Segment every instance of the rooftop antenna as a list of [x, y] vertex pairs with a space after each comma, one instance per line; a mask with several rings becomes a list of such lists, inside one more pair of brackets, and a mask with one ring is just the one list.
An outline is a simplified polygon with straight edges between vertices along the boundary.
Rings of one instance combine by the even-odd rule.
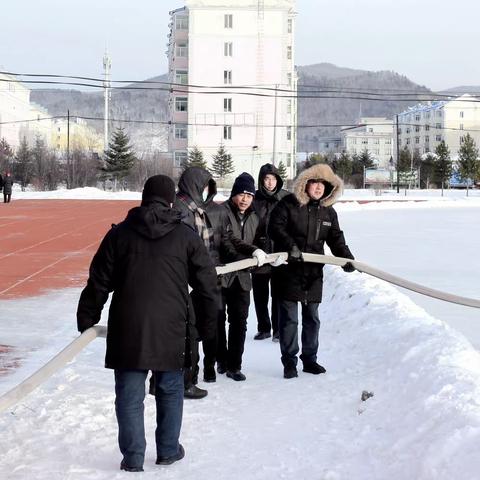
[[103, 87], [104, 85], [104, 150], [107, 150], [109, 141], [108, 122], [109, 124], [109, 108], [110, 82], [111, 59], [106, 49], [103, 59], [104, 77]]

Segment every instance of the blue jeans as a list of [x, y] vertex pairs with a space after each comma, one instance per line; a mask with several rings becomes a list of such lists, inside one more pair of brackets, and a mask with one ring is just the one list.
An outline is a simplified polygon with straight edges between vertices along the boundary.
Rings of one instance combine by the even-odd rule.
[[[144, 423], [144, 411], [145, 383], [148, 372], [147, 370], [123, 370], [115, 369], [115, 389], [116, 397], [115, 404], [119, 433], [118, 438], [120, 450], [123, 455], [123, 463], [130, 467], [143, 467], [146, 445]], [[183, 397], [184, 393], [183, 370], [165, 372], [155, 372], [155, 393], [157, 417], [156, 439], [157, 457], [167, 458], [178, 453], [183, 410]]]
[[[296, 366], [298, 361], [297, 356], [299, 351], [298, 338], [298, 302], [283, 300], [279, 300], [279, 338], [282, 357], [281, 358], [283, 365], [286, 367]], [[302, 345], [302, 353], [300, 357], [304, 364], [316, 362], [319, 343], [318, 339], [320, 327], [320, 321], [318, 315], [318, 311], [319, 303], [310, 302], [312, 303], [301, 304], [302, 314], [302, 333], [301, 337]]]

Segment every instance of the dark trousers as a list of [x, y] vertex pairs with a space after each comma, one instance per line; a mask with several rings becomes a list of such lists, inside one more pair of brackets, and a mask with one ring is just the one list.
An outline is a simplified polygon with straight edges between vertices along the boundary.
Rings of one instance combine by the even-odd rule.
[[[298, 302], [282, 300], [279, 303], [279, 336], [281, 352], [282, 356], [281, 359], [284, 366], [297, 366], [297, 355], [299, 351], [298, 338]], [[318, 339], [319, 335], [320, 323], [318, 312], [319, 303], [313, 303], [301, 304], [302, 314], [302, 333], [301, 337], [302, 345], [302, 353], [300, 357], [304, 364], [316, 362], [319, 343]]]
[[[115, 369], [115, 407], [119, 431], [118, 438], [120, 450], [123, 455], [123, 463], [130, 467], [143, 467], [146, 445], [144, 423], [144, 412], [145, 382], [149, 370], [123, 370]], [[183, 383], [183, 370], [165, 372], [155, 372], [155, 393], [157, 418], [157, 425], [155, 434], [157, 457], [165, 458], [177, 454], [179, 449], [179, 439], [182, 421], [184, 388]]]
[[[225, 308], [219, 316], [218, 329], [218, 335], [217, 362], [225, 365], [227, 369], [232, 371], [241, 370], [247, 327], [247, 321], [250, 302], [250, 292], [242, 289], [237, 277], [230, 287], [222, 289], [222, 298]], [[226, 318], [229, 324], [228, 333], [228, 342], [226, 331]]]
[[9, 203], [11, 199], [11, 194], [5, 194], [4, 192], [4, 203]]
[[[191, 357], [191, 367], [185, 368], [184, 379], [185, 390], [198, 383], [199, 363], [199, 343], [197, 339], [190, 339]], [[204, 368], [214, 367], [216, 358], [217, 346], [217, 333], [216, 331], [214, 337], [208, 340], [202, 341], [204, 356]], [[203, 314], [200, 301], [195, 294], [194, 290], [191, 295], [192, 304], [194, 309], [195, 317], [198, 321]], [[217, 292], [220, 298], [220, 291]], [[219, 305], [221, 302], [219, 298]]]
[[[278, 299], [274, 282], [271, 272], [267, 273], [261, 274], [252, 274], [253, 295], [257, 319], [258, 322], [257, 331], [264, 333], [270, 333], [271, 329], [274, 336], [278, 334]], [[269, 315], [268, 304], [270, 296], [271, 294], [271, 316]]]

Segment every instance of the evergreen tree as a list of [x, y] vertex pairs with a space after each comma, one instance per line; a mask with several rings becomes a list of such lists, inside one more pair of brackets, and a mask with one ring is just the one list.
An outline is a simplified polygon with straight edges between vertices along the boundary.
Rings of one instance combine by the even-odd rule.
[[398, 164], [398, 171], [401, 173], [405, 173], [410, 171], [412, 166], [412, 156], [410, 151], [407, 146], [404, 146], [400, 151], [399, 159]]
[[436, 147], [435, 152], [436, 156], [435, 165], [435, 175], [437, 180], [441, 185], [442, 195], [443, 197], [444, 185], [450, 180], [452, 173], [453, 168], [452, 166], [452, 162], [450, 158], [450, 152], [447, 146], [443, 140], [442, 140], [440, 144]]
[[421, 162], [420, 169], [420, 186], [429, 189], [431, 184], [435, 177], [435, 166], [436, 156], [430, 152], [429, 154], [425, 155]]
[[199, 167], [205, 169], [207, 168], [207, 163], [203, 157], [203, 152], [200, 151], [196, 145], [188, 153], [188, 157], [186, 161], [182, 165], [182, 171], [184, 171], [190, 167]]
[[469, 193], [469, 180], [475, 181], [480, 176], [480, 170], [479, 151], [473, 138], [467, 133], [459, 150], [459, 154], [457, 170], [458, 175], [462, 181], [465, 181], [467, 186], [467, 197]]
[[124, 132], [123, 128], [118, 128], [113, 134], [108, 148], [105, 153], [104, 160], [104, 164], [100, 170], [102, 171], [105, 178], [113, 178], [116, 190], [117, 182], [122, 180], [127, 176], [137, 160], [132, 148], [129, 144], [129, 138]]
[[360, 154], [354, 154], [352, 157], [352, 173], [351, 180], [355, 188], [362, 188], [364, 185], [364, 173], [365, 169], [373, 167], [373, 161], [369, 151], [365, 148]]
[[287, 170], [285, 165], [282, 161], [281, 160], [278, 166], [278, 173], [282, 180], [286, 181], [288, 176]]
[[21, 186], [22, 191], [24, 191], [26, 186], [30, 183], [32, 176], [33, 170], [32, 153], [29, 148], [28, 143], [24, 136], [20, 144], [15, 157], [16, 161], [14, 176], [19, 182]]
[[370, 153], [366, 147], [361, 153], [359, 157], [359, 160], [363, 168], [371, 168], [374, 166], [374, 162], [372, 157]]
[[348, 152], [342, 152], [339, 158], [335, 159], [332, 163], [332, 166], [337, 175], [341, 177], [343, 181], [351, 176], [353, 171], [353, 163], [349, 156]]
[[210, 170], [212, 174], [215, 178], [223, 179], [233, 173], [235, 169], [231, 155], [227, 153], [223, 144], [220, 144], [217, 153], [213, 157], [213, 162]]
[[5, 171], [10, 170], [10, 165], [12, 161], [14, 155], [12, 149], [4, 137], [0, 141], [0, 173]]

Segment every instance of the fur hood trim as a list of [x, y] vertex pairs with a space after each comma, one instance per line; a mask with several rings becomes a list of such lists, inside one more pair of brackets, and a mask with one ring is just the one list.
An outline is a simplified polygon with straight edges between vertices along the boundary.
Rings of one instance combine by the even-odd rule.
[[294, 182], [293, 192], [300, 205], [304, 206], [308, 204], [311, 199], [305, 191], [308, 180], [319, 179], [326, 183], [325, 195], [320, 200], [320, 205], [327, 207], [332, 205], [339, 199], [343, 192], [343, 182], [333, 171], [329, 165], [325, 164], [317, 164], [301, 172]]

